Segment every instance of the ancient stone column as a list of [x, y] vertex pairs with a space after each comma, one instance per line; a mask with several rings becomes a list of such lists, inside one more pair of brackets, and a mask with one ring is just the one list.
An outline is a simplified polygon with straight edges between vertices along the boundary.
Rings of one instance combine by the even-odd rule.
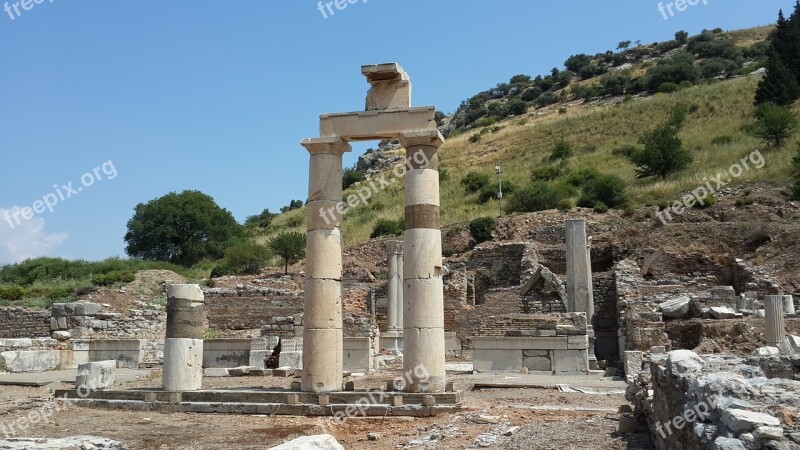
[[586, 230], [586, 221], [582, 219], [567, 220], [565, 224], [566, 259], [568, 312], [586, 312], [590, 344], [589, 353], [590, 367], [594, 369], [598, 365], [594, 350], [595, 337], [593, 327], [594, 308], [591, 261]]
[[786, 337], [786, 332], [784, 320], [784, 311], [783, 296], [779, 295], [768, 295], [764, 297], [765, 315], [765, 327], [766, 345], [772, 347], [777, 347]]
[[403, 346], [402, 340], [403, 336], [403, 309], [402, 297], [403, 287], [402, 272], [403, 256], [402, 249], [403, 243], [400, 241], [387, 241], [386, 246], [387, 250], [388, 272], [388, 320], [387, 331], [380, 337], [383, 341], [382, 347], [396, 351], [402, 350]]
[[303, 367], [301, 383], [302, 390], [308, 392], [337, 392], [342, 390], [343, 357], [342, 306], [342, 249], [341, 222], [344, 209], [342, 203], [342, 154], [351, 150], [350, 144], [339, 138], [305, 139], [301, 144], [310, 152], [309, 201], [308, 206], [306, 264], [303, 329]]
[[166, 337], [164, 347], [163, 380], [162, 386], [165, 391], [175, 392], [200, 390], [202, 383], [202, 375], [204, 320], [204, 294], [198, 285], [170, 285], [167, 289], [167, 314]]
[[783, 306], [785, 315], [795, 315], [796, 313], [793, 297], [792, 295], [784, 295], [783, 298]]
[[404, 371], [406, 392], [444, 392], [446, 386], [445, 359], [444, 312], [443, 292], [439, 178], [437, 150], [444, 142], [442, 135], [436, 130], [401, 135], [400, 142], [406, 150], [408, 172], [405, 177], [405, 203], [406, 229], [404, 235], [404, 296]]

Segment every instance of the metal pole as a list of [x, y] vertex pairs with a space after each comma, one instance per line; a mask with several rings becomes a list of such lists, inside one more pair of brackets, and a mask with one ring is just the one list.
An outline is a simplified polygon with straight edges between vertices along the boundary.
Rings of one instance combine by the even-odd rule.
[[502, 184], [502, 171], [500, 166], [496, 166], [496, 172], [498, 176], [499, 185], [499, 189], [497, 197], [498, 197], [499, 204], [500, 216], [502, 217], [503, 213], [502, 202], [503, 197]]

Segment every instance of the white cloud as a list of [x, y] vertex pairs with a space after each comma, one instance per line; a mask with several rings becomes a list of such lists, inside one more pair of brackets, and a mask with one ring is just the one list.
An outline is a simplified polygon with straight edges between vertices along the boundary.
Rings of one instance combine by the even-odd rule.
[[44, 256], [51, 256], [56, 249], [68, 238], [69, 234], [65, 232], [57, 233], [49, 233], [45, 231], [45, 219], [36, 215], [31, 220], [23, 220], [20, 216], [20, 224], [13, 217], [14, 212], [18, 212], [21, 208], [15, 206], [7, 209], [0, 208], [0, 264], [16, 263], [26, 259]]

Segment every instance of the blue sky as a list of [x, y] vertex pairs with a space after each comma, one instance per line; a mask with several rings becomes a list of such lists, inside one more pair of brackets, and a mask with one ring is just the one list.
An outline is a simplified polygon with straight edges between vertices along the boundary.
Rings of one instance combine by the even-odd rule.
[[[358, 0], [324, 18], [316, 0], [164, 1], [46, 0], [15, 8], [12, 0], [0, 19], [0, 264], [40, 255], [95, 259], [124, 254], [123, 236], [135, 205], [174, 191], [193, 189], [207, 193], [241, 220], [266, 208], [276, 211], [292, 198], [306, 199], [308, 157], [299, 140], [317, 136], [319, 114], [362, 110], [368, 85], [360, 73], [361, 64], [397, 61], [408, 71], [414, 85], [413, 104], [453, 112], [461, 101], [518, 73], [544, 74], [573, 54], [613, 50], [621, 40], [652, 42], [670, 39], [681, 28], [694, 34], [705, 28], [738, 29], [775, 22], [778, 9], [790, 10], [795, 0], [707, 0], [665, 19], [653, 0], [578, 1], [486, 0]], [[23, 206], [43, 210], [27, 220], [21, 214]], [[352, 166], [362, 145], [345, 159]]]

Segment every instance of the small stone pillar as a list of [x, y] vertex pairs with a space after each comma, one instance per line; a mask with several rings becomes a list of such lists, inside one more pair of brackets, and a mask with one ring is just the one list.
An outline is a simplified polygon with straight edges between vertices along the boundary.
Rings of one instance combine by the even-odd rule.
[[163, 390], [171, 392], [193, 391], [198, 390], [202, 387], [202, 375], [204, 319], [204, 294], [198, 285], [169, 285], [167, 289], [167, 314], [166, 337], [164, 347], [163, 382]]
[[784, 311], [783, 296], [779, 295], [768, 295], [764, 297], [765, 315], [765, 327], [766, 345], [770, 347], [776, 347], [786, 339], [786, 333], [784, 319]]
[[328, 138], [306, 139], [301, 144], [310, 152], [309, 201], [308, 205], [306, 267], [303, 328], [303, 346], [301, 387], [303, 391], [320, 393], [339, 392], [343, 387], [343, 342], [342, 319], [342, 249], [341, 220], [344, 209], [342, 205], [342, 154], [351, 151], [350, 145], [342, 138]]
[[795, 315], [796, 313], [793, 297], [792, 295], [783, 295], [783, 307], [785, 315]]
[[388, 241], [386, 244], [387, 251], [388, 273], [388, 318], [387, 331], [380, 337], [383, 341], [382, 346], [390, 350], [399, 351], [403, 350], [403, 281], [402, 277], [403, 253], [403, 245], [402, 241]]
[[439, 178], [437, 150], [444, 142], [442, 135], [436, 130], [422, 132], [402, 134], [400, 140], [406, 151], [408, 170], [405, 176], [405, 205], [406, 229], [404, 235], [404, 364], [405, 392], [446, 392], [443, 284]]
[[589, 336], [589, 360], [591, 369], [597, 369], [597, 360], [594, 349], [595, 339], [593, 327], [594, 308], [592, 276], [590, 250], [586, 230], [586, 222], [583, 218], [575, 220], [567, 220], [565, 224], [567, 291], [568, 312], [585, 312], [587, 317], [587, 329]]

